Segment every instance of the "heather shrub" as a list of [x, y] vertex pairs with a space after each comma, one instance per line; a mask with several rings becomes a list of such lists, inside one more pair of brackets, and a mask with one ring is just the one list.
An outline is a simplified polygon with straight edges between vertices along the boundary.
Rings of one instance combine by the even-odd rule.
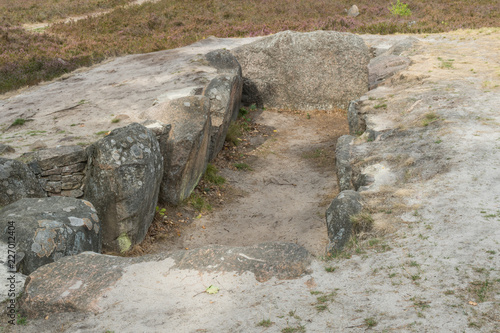
[[[109, 57], [162, 50], [184, 46], [210, 36], [223, 37], [243, 37], [267, 35], [285, 30], [305, 31], [320, 30], [333, 30], [345, 32], [381, 34], [406, 33], [437, 33], [458, 29], [500, 26], [500, 3], [496, 0], [483, 0], [477, 3], [466, 0], [447, 1], [421, 0], [408, 0], [409, 4], [396, 1], [394, 12], [403, 17], [409, 12], [416, 23], [410, 26], [404, 22], [398, 22], [387, 8], [388, 0], [358, 0], [357, 5], [361, 14], [357, 17], [346, 17], [344, 10], [352, 5], [350, 0], [327, 1], [295, 0], [220, 0], [216, 1], [194, 0], [189, 2], [182, 0], [164, 0], [129, 6], [130, 0], [78, 0], [20, 0], [16, 1], [0, 1], [0, 93], [53, 78], [82, 66], [87, 66]], [[66, 17], [112, 8], [116, 9], [104, 15], [63, 23], [55, 23], [40, 33], [21, 29], [18, 24], [43, 20], [51, 21]]]

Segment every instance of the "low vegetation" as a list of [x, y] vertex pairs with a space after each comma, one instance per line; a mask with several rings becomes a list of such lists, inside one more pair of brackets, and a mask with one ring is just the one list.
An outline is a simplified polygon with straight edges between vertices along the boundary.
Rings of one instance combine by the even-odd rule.
[[[385, 0], [361, 0], [356, 3], [361, 14], [355, 18], [346, 16], [344, 10], [352, 5], [351, 1], [270, 0], [263, 3], [259, 1], [218, 0], [186, 2], [182, 0], [161, 0], [157, 2], [146, 2], [141, 5], [133, 5], [131, 0], [92, 0], [84, 1], [62, 0], [7, 0], [0, 2], [0, 93], [54, 78], [77, 68], [99, 62], [108, 57], [130, 54], [150, 52], [184, 46], [211, 36], [222, 37], [244, 37], [266, 35], [286, 30], [304, 31], [321, 30], [331, 30], [347, 32], [384, 34], [401, 33], [433, 33], [461, 29], [499, 26], [500, 18], [497, 0], [485, 0], [478, 2], [463, 0], [440, 2], [428, 0], [409, 0], [395, 3]], [[22, 27], [24, 23], [53, 22], [50, 26], [36, 30], [28, 30]], [[79, 20], [59, 21], [65, 18], [103, 11], [103, 15], [88, 17]]]

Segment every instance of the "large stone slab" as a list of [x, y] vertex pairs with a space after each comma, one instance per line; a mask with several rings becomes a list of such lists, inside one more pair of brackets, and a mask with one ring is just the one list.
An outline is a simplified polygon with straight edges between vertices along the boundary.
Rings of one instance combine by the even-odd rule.
[[0, 207], [8, 205], [22, 198], [30, 198], [45, 197], [46, 194], [41, 187], [36, 177], [29, 167], [25, 164], [16, 160], [13, 160], [0, 157]]
[[233, 118], [237, 117], [241, 98], [242, 82], [241, 76], [235, 75], [221, 75], [211, 81], [209, 85], [205, 88], [203, 95], [210, 99], [211, 130], [209, 152], [209, 160], [213, 160], [223, 147], [229, 126]]
[[[118, 301], [115, 297], [123, 297], [123, 294], [138, 292], [143, 288], [158, 286], [158, 277], [163, 281], [171, 281], [171, 287], [176, 284], [176, 276], [201, 275], [205, 272], [229, 272], [235, 274], [253, 273], [256, 280], [263, 282], [275, 277], [279, 279], [293, 279], [305, 274], [312, 259], [307, 250], [293, 243], [265, 243], [247, 247], [233, 247], [214, 245], [203, 247], [198, 249], [133, 258], [116, 257], [86, 252], [74, 257], [62, 259], [50, 265], [46, 265], [30, 275], [25, 284], [21, 308], [33, 317], [41, 317], [60, 312], [89, 312], [98, 313], [106, 311], [107, 306]], [[158, 297], [157, 302], [163, 302], [167, 307], [169, 303], [168, 297]], [[168, 288], [161, 289], [168, 294]]]
[[134, 123], [127, 126], [113, 131], [107, 136], [89, 147], [89, 157], [88, 168], [85, 186], [85, 198], [94, 204], [102, 221], [103, 237], [103, 249], [110, 251], [126, 251], [133, 245], [142, 241], [154, 217], [163, 170], [163, 159], [160, 152], [159, 144], [153, 132], [142, 125]]
[[330, 110], [336, 107], [347, 108], [349, 101], [358, 98], [368, 91], [368, 65], [370, 58], [369, 50], [361, 38], [353, 34], [330, 31], [318, 31], [303, 33], [285, 31], [237, 48], [232, 51], [242, 66], [244, 80], [243, 95], [247, 95], [247, 103], [263, 104], [266, 108], [304, 110]]
[[181, 98], [162, 104], [150, 109], [146, 113], [146, 118], [156, 119], [171, 126], [169, 138], [161, 146], [161, 151], [164, 158], [164, 174], [161, 182], [160, 201], [176, 205], [188, 197], [201, 178], [207, 166], [209, 155], [209, 148], [211, 129], [210, 104], [209, 98], [201, 96], [190, 96]]
[[29, 274], [42, 266], [56, 261], [65, 256], [71, 256], [86, 251], [101, 252], [100, 230], [101, 226], [96, 210], [90, 202], [74, 198], [58, 197], [48, 198], [24, 198], [13, 203], [0, 210], [0, 221], [1, 241], [6, 244], [14, 242], [16, 249], [16, 267], [22, 274]]

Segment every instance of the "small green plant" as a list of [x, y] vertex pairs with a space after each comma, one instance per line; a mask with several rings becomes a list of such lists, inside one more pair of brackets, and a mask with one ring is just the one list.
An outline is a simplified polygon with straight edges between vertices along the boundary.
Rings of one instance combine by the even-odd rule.
[[427, 126], [432, 123], [438, 120], [438, 118], [439, 118], [437, 114], [433, 112], [429, 112], [424, 115], [424, 119], [422, 121], [422, 126], [426, 127]]
[[301, 325], [296, 326], [298, 327], [287, 327], [281, 330], [283, 331], [280, 332], [285, 333], [301, 333], [306, 332], [305, 326]]
[[329, 267], [325, 267], [325, 271], [330, 273], [335, 271], [336, 269], [336, 267], [332, 267], [330, 265]]
[[241, 170], [248, 171], [252, 171], [253, 169], [246, 163], [235, 163], [234, 166], [236, 169]]
[[166, 212], [166, 209], [165, 208], [161, 208], [161, 210], [159, 206], [156, 206], [156, 212], [162, 217], [164, 217]]
[[372, 317], [369, 317], [364, 319], [365, 325], [369, 327], [373, 327], [377, 325], [378, 324], [376, 320]]
[[242, 117], [248, 114], [249, 111], [245, 108], [243, 107], [239, 109], [239, 112], [238, 117]]
[[385, 109], [387, 108], [387, 104], [383, 103], [384, 104], [378, 104], [374, 106], [374, 109], [384, 108]]
[[23, 325], [23, 326], [27, 325], [27, 318], [18, 313], [17, 316], [17, 321], [16, 321], [18, 325]]
[[400, 2], [400, 0], [396, 0], [398, 1], [394, 4], [395, 3], [391, 3], [391, 7], [389, 9], [392, 15], [396, 16], [400, 16], [405, 17], [409, 16], [412, 14], [410, 8], [409, 10], [408, 4]]
[[193, 208], [199, 212], [210, 211], [212, 210], [212, 206], [208, 203], [207, 203], [203, 197], [198, 194], [195, 193], [190, 196], [189, 201]]
[[204, 180], [215, 185], [220, 185], [224, 184], [226, 180], [224, 177], [217, 175], [218, 171], [218, 170], [214, 165], [209, 163], [205, 172], [204, 176]]
[[477, 281], [471, 282], [471, 287], [470, 289], [477, 297], [478, 302], [483, 302], [487, 299], [488, 293], [491, 289], [491, 285], [490, 281], [486, 279], [485, 281]]
[[253, 104], [250, 106], [250, 110], [253, 111], [257, 109], [256, 104]]
[[12, 124], [12, 126], [21, 126], [25, 124], [26, 120], [21, 118], [17, 118]]
[[96, 132], [95, 135], [105, 135], [109, 132], [107, 131], [98, 131], [100, 132]]
[[315, 307], [318, 312], [320, 312], [324, 311], [328, 309], [328, 306], [324, 304], [320, 304], [322, 305], [316, 305]]
[[306, 117], [308, 118], [306, 119], [311, 119], [311, 117], [309, 113], [307, 113]]
[[115, 118], [113, 119], [112, 119], [111, 123], [116, 123], [120, 122], [120, 119], [116, 118]]
[[352, 224], [352, 230], [354, 234], [358, 234], [362, 232], [366, 232], [370, 231], [373, 227], [374, 221], [371, 215], [367, 212], [362, 212], [357, 214], [350, 217], [350, 220]]
[[275, 323], [273, 322], [269, 319], [264, 320], [264, 319], [258, 323], [257, 322], [257, 326], [265, 327], [269, 327], [273, 325]]
[[232, 143], [234, 146], [238, 146], [241, 140], [240, 137], [242, 133], [241, 129], [237, 122], [232, 122], [229, 127], [226, 136], [225, 140], [228, 142]]
[[452, 59], [447, 59], [447, 60], [440, 57], [436, 58], [441, 62], [439, 66], [439, 68], [444, 69], [452, 69], [453, 67], [453, 62], [456, 60]]

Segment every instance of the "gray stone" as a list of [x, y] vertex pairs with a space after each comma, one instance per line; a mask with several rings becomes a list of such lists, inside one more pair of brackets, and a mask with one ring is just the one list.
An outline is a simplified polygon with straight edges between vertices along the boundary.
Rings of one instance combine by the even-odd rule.
[[0, 156], [4, 154], [13, 153], [15, 152], [15, 149], [12, 147], [8, 145], [2, 144], [0, 142]]
[[[62, 179], [62, 175], [51, 175], [46, 177], [47, 181], [61, 181]], [[45, 185], [46, 187], [46, 182]]]
[[366, 123], [364, 118], [360, 115], [359, 110], [359, 106], [360, 100], [355, 100], [357, 101], [351, 101], [349, 104], [347, 115], [348, 119], [349, 131], [350, 135], [359, 135], [363, 133], [366, 129]]
[[362, 39], [356, 35], [331, 31], [318, 31], [303, 33], [285, 31], [237, 48], [232, 51], [241, 65], [244, 79], [243, 95], [254, 94], [252, 98], [256, 101], [261, 101], [266, 108], [302, 110], [330, 110], [337, 107], [347, 108], [349, 101], [358, 98], [368, 91], [368, 72], [367, 67], [370, 58], [369, 51]]
[[351, 190], [342, 191], [331, 203], [326, 212], [326, 222], [328, 234], [330, 242], [327, 247], [326, 251], [330, 254], [337, 251], [341, 251], [342, 249], [349, 239], [352, 233], [352, 226], [351, 217], [361, 212], [363, 207], [361, 197], [359, 193]]
[[0, 207], [10, 204], [22, 198], [30, 198], [45, 197], [46, 195], [34, 174], [27, 165], [19, 161], [3, 158], [0, 157]]
[[168, 140], [160, 142], [160, 146], [164, 160], [164, 175], [161, 182], [160, 201], [176, 205], [188, 197], [200, 180], [208, 164], [211, 122], [210, 113], [210, 101], [207, 97], [199, 96], [190, 96], [173, 100], [160, 105], [147, 111], [149, 119], [157, 119], [161, 122], [171, 124], [171, 130]]
[[349, 17], [357, 17], [359, 14], [359, 10], [357, 6], [356, 5], [352, 5], [350, 9], [345, 11]]
[[235, 75], [221, 75], [211, 81], [202, 94], [210, 99], [211, 134], [209, 152], [209, 160], [213, 160], [223, 147], [228, 128], [235, 114], [237, 118], [241, 98], [242, 82], [241, 76]]
[[61, 194], [61, 196], [78, 198], [82, 197], [84, 194], [84, 192], [80, 189], [76, 189], [72, 190], [62, 190], [60, 194]]
[[55, 168], [43, 171], [39, 174], [43, 177], [54, 175], [61, 175], [62, 173], [62, 169], [58, 167]]
[[[122, 291], [118, 282], [130, 278], [137, 266], [145, 273], [133, 277], [143, 287], [147, 287], [151, 282], [148, 272], [153, 271], [199, 270], [201, 272], [229, 272], [235, 274], [253, 273], [257, 281], [263, 282], [272, 278], [283, 279], [294, 279], [306, 274], [312, 258], [308, 251], [298, 245], [291, 243], [264, 243], [246, 247], [235, 247], [211, 245], [191, 250], [185, 250], [131, 258], [103, 255], [87, 252], [71, 257], [67, 257], [37, 270], [27, 278], [20, 307], [31, 317], [43, 317], [63, 312], [78, 312], [97, 313], [102, 311], [101, 302], [105, 294], [110, 295], [109, 290]], [[113, 298], [105, 300], [114, 302]]]
[[85, 169], [86, 165], [86, 163], [77, 163], [72, 165], [64, 166], [61, 170], [62, 174], [71, 174], [82, 171]]
[[[226, 50], [220, 49], [206, 53], [205, 57], [210, 64], [217, 69], [217, 71], [220, 75], [212, 80], [202, 93], [207, 97], [211, 99], [211, 103], [216, 105], [211, 107], [211, 115], [214, 116], [214, 109], [216, 113], [220, 113], [221, 108], [222, 108], [231, 113], [230, 120], [234, 121], [237, 119], [242, 97], [243, 81], [241, 66], [233, 54]], [[223, 105], [220, 100], [213, 100], [214, 94], [210, 92], [214, 88], [219, 90], [219, 95], [226, 101], [226, 105]], [[225, 89], [228, 91], [224, 91], [224, 95], [229, 94], [229, 96], [221, 96], [220, 93], [221, 93], [220, 89]], [[223, 78], [227, 78], [229, 85]]]
[[37, 150], [45, 149], [47, 148], [47, 144], [41, 140], [38, 140], [36, 141], [30, 145], [30, 150], [34, 151]]
[[86, 161], [87, 157], [85, 150], [80, 146], [72, 145], [74, 146], [59, 146], [54, 148], [41, 150], [34, 153], [31, 158], [43, 171], [53, 169], [58, 167], [62, 167]]
[[372, 59], [368, 67], [369, 69], [369, 76], [370, 90], [375, 88], [386, 79], [401, 71], [405, 69], [410, 65], [411, 61], [409, 58], [401, 56], [391, 55], [382, 55]]
[[206, 60], [208, 61], [210, 65], [216, 68], [218, 73], [231, 73], [236, 75], [240, 77], [242, 76], [242, 70], [239, 62], [230, 51], [222, 49], [218, 49], [210, 52], [205, 55]]
[[52, 197], [50, 198], [24, 198], [3, 208], [0, 212], [0, 230], [3, 242], [8, 243], [8, 236], [12, 236], [9, 232], [15, 232], [16, 253], [23, 253], [24, 257], [19, 265], [19, 271], [24, 274], [30, 274], [41, 266], [51, 263], [65, 256], [71, 256], [86, 251], [101, 252], [100, 223], [96, 211], [90, 202], [72, 198]]
[[350, 190], [354, 189], [352, 182], [352, 177], [351, 154], [351, 147], [354, 137], [350, 135], [345, 135], [340, 137], [337, 141], [336, 148], [336, 160], [337, 176], [338, 184], [340, 191]]
[[65, 175], [64, 177], [63, 175], [61, 181], [62, 185], [61, 189], [64, 190], [70, 190], [79, 188], [82, 184], [83, 175]]
[[62, 189], [62, 182], [60, 181], [49, 181], [45, 184], [45, 188], [44, 188], [47, 192], [56, 193], [60, 193]]
[[410, 36], [398, 42], [389, 48], [384, 54], [387, 55], [392, 55], [399, 56], [404, 52], [409, 50], [414, 47], [417, 42], [418, 44], [418, 39], [412, 36]]
[[163, 161], [158, 142], [152, 132], [140, 124], [133, 123], [125, 127], [116, 129], [106, 136], [89, 147], [89, 157], [85, 187], [85, 198], [94, 204], [102, 221], [103, 235], [103, 248], [108, 251], [126, 251], [133, 245], [142, 241], [154, 217], [158, 197], [159, 187], [163, 171]]

